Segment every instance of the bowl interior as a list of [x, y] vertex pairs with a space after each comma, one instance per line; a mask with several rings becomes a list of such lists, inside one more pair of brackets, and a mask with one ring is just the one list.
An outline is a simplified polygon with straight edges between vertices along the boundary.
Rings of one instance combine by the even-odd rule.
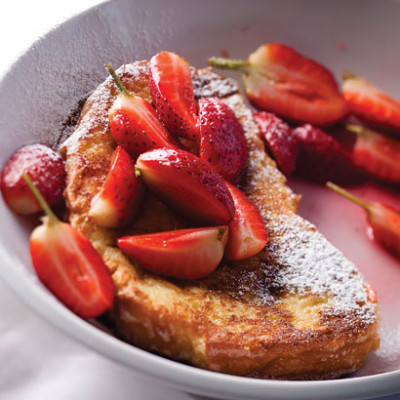
[[[115, 66], [135, 60], [146, 59], [165, 48], [183, 55], [196, 67], [204, 67], [209, 56], [227, 55], [234, 58], [246, 58], [249, 53], [263, 43], [276, 41], [292, 46], [327, 66], [339, 77], [343, 70], [347, 69], [367, 78], [391, 95], [400, 97], [400, 81], [398, 77], [400, 58], [392, 49], [394, 37], [399, 36], [400, 3], [388, 0], [382, 8], [375, 1], [351, 2], [289, 1], [193, 0], [137, 0], [133, 2], [127, 0], [107, 3], [83, 13], [61, 25], [32, 46], [29, 51], [18, 60], [0, 83], [0, 131], [3, 139], [0, 148], [0, 161], [2, 165], [14, 150], [25, 144], [39, 142], [56, 146], [69, 132], [68, 119], [80, 100], [106, 78], [105, 63], [110, 62]], [[370, 356], [362, 370], [344, 380], [358, 382], [360, 377], [400, 374], [400, 301], [397, 291], [400, 274], [400, 263], [367, 239], [365, 219], [361, 211], [336, 197], [323, 188], [291, 180], [292, 187], [304, 196], [300, 209], [301, 214], [315, 223], [322, 232], [357, 265], [377, 290], [382, 312], [381, 350]], [[38, 312], [81, 340], [97, 348], [95, 337], [107, 334], [86, 328], [88, 324], [75, 317], [54, 300], [40, 284], [32, 270], [28, 250], [28, 237], [35, 220], [18, 218], [11, 214], [1, 200], [0, 251], [4, 259], [0, 275]], [[163, 359], [121, 343], [111, 335], [101, 343], [109, 348], [98, 350], [146, 372], [151, 372], [151, 364]], [[362, 195], [396, 204], [398, 197], [394, 194], [387, 194], [375, 186], [367, 185], [354, 190]], [[126, 356], [130, 351], [137, 351], [134, 357], [145, 357], [150, 366], [146, 367]], [[203, 371], [198, 371], [212, 381], [230, 378]], [[388, 385], [375, 394], [383, 394], [400, 388], [398, 384], [393, 386]], [[232, 388], [221, 386], [219, 396], [232, 395]], [[196, 375], [195, 368], [179, 365], [187, 373]], [[243, 378], [231, 378], [242, 383], [255, 381]], [[296, 383], [279, 384], [294, 388]], [[265, 381], [254, 386], [267, 385], [272, 382]], [[257, 397], [255, 393], [246, 392], [247, 396]], [[304, 383], [304, 387], [312, 387], [313, 383]], [[170, 366], [178, 363], [164, 360]], [[188, 385], [193, 391], [196, 385]], [[367, 40], [364, 32], [370, 33]]]

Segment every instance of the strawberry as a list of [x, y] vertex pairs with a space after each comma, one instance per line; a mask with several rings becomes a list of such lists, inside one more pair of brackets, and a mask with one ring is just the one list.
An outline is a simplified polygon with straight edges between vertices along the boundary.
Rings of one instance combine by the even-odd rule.
[[109, 113], [109, 120], [111, 132], [117, 144], [121, 146], [129, 153], [133, 155], [137, 155], [143, 152], [156, 148], [168, 147], [171, 148], [180, 148], [179, 144], [160, 122], [154, 109], [147, 101], [140, 97], [127, 92], [111, 66], [107, 63], [107, 68], [121, 92], [115, 101]]
[[156, 194], [159, 198], [185, 216], [202, 224], [228, 224], [234, 215], [234, 206], [232, 197], [223, 180], [209, 165], [199, 158], [185, 150], [157, 149], [141, 154], [137, 160], [136, 166], [140, 173], [146, 186]]
[[25, 181], [45, 211], [47, 216], [43, 217], [43, 224], [33, 231], [30, 238], [30, 251], [33, 265], [40, 280], [62, 303], [79, 316], [85, 318], [93, 318], [99, 316], [112, 306], [114, 297], [114, 285], [110, 273], [101, 257], [94, 248], [91, 243], [81, 232], [76, 230], [70, 225], [59, 220], [49, 207], [37, 188], [33, 184], [28, 175], [24, 174]]
[[374, 176], [387, 182], [396, 183], [400, 183], [400, 141], [390, 138], [372, 130], [359, 125], [347, 125], [347, 129], [357, 134], [357, 138], [353, 147], [352, 156], [353, 161], [356, 165]]
[[377, 202], [366, 202], [360, 199], [349, 192], [338, 186], [328, 182], [327, 185], [330, 189], [343, 196], [362, 207], [367, 212], [367, 219], [372, 231], [373, 236], [376, 241], [395, 255], [400, 258], [400, 212], [387, 205]]
[[296, 167], [296, 160], [298, 145], [296, 137], [292, 135], [292, 129], [283, 121], [273, 114], [265, 112], [257, 112], [253, 113], [253, 117], [260, 131], [260, 136], [264, 141], [270, 153], [275, 159], [280, 170], [287, 176], [291, 175], [294, 171]]
[[336, 82], [331, 72], [318, 63], [305, 57], [290, 47], [277, 43], [264, 44], [250, 55], [247, 61], [230, 60], [219, 58], [209, 58], [209, 64], [219, 68], [238, 70], [244, 73], [244, 82], [247, 95], [251, 103], [257, 108], [274, 113], [291, 120], [319, 125], [331, 124], [340, 120], [347, 115], [347, 106], [339, 90]]
[[166, 51], [162, 52], [152, 57], [149, 64], [149, 83], [151, 95], [157, 111], [158, 116], [168, 131], [184, 137], [193, 141], [198, 142], [198, 119], [196, 113], [196, 106], [190, 69], [189, 64], [185, 59], [174, 53]]
[[352, 162], [350, 157], [344, 150], [336, 140], [321, 130], [308, 124], [293, 129], [292, 134], [298, 142], [298, 152], [296, 164], [296, 174], [306, 179], [316, 182], [323, 183], [329, 180], [345, 183], [354, 183], [359, 181], [363, 178], [363, 174], [358, 169]]
[[98, 225], [108, 228], [115, 228], [131, 223], [144, 196], [144, 187], [141, 178], [135, 176], [135, 172], [134, 165], [128, 153], [119, 145], [114, 152], [111, 163], [110, 169], [100, 190], [92, 200], [89, 215], [95, 220]]
[[344, 81], [343, 86], [343, 95], [349, 107], [350, 111], [362, 120], [382, 128], [387, 128], [393, 130], [400, 130], [400, 102], [393, 99], [383, 93], [377, 88], [362, 78], [355, 75], [349, 72], [345, 72], [343, 76]]
[[228, 239], [228, 231], [227, 226], [219, 226], [215, 227], [185, 229], [149, 234], [129, 236], [124, 237], [117, 240], [118, 246], [127, 254], [132, 257], [141, 265], [145, 268], [153, 272], [164, 275], [182, 279], [196, 279], [205, 277], [214, 271], [217, 267], [222, 259], [224, 253], [224, 249]]
[[48, 203], [52, 206], [62, 199], [66, 176], [64, 164], [62, 159], [59, 154], [46, 146], [39, 144], [32, 144], [24, 147], [16, 151], [5, 164], [1, 174], [1, 189], [4, 200], [10, 209], [19, 214], [33, 214], [43, 209], [30, 190], [23, 177], [24, 173], [28, 173], [31, 177], [34, 183], [39, 189]]
[[221, 174], [226, 179], [232, 181], [236, 180], [240, 175], [245, 165], [247, 158], [247, 148], [243, 128], [241, 124], [230, 107], [217, 98], [200, 98], [199, 103], [200, 129], [200, 149], [199, 153], [201, 159], [211, 164], [217, 172]]
[[225, 182], [233, 198], [235, 207], [235, 213], [233, 218], [229, 225], [229, 239], [226, 251], [226, 257], [232, 261], [247, 259], [257, 254], [266, 246], [268, 239], [265, 224], [258, 210], [247, 198], [243, 192], [230, 183]]

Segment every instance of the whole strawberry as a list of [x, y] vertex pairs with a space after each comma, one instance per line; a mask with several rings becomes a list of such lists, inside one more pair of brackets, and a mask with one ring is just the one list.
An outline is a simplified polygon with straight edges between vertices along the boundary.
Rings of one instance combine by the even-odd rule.
[[296, 160], [298, 148], [298, 142], [296, 138], [292, 133], [292, 129], [283, 121], [275, 115], [264, 111], [265, 112], [257, 112], [253, 113], [253, 117], [260, 131], [260, 136], [264, 141], [270, 153], [275, 159], [280, 170], [287, 176], [291, 175], [294, 171], [296, 167]]
[[243, 128], [241, 124], [230, 107], [217, 98], [200, 98], [199, 103], [200, 129], [200, 158], [209, 163], [226, 179], [230, 181], [235, 181], [240, 175], [245, 165], [247, 158], [247, 148]]
[[8, 207], [16, 213], [26, 215], [33, 214], [42, 210], [42, 207], [27, 185], [23, 177], [24, 173], [28, 173], [34, 184], [40, 191], [48, 204], [53, 205], [60, 201], [62, 198], [65, 185], [66, 174], [63, 160], [60, 155], [48, 147], [40, 144], [34, 144], [23, 147], [15, 152], [6, 163], [3, 168], [1, 175], [1, 189], [3, 197]]

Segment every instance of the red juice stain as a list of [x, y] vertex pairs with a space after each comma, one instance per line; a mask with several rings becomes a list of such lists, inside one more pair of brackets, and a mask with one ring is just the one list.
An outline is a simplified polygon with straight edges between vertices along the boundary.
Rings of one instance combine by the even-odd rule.
[[338, 42], [337, 40], [336, 46], [339, 51], [341, 51], [345, 50], [346, 47], [344, 42], [340, 40]]
[[230, 54], [228, 50], [224, 49], [220, 51], [220, 53], [221, 57], [228, 58], [230, 57]]

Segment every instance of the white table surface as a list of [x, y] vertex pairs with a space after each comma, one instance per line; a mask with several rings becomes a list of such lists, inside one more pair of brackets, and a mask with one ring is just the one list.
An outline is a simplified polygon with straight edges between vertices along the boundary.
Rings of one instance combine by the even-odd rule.
[[[130, 369], [107, 359], [66, 336], [39, 318], [8, 289], [0, 281], [0, 359], [2, 363], [0, 370], [0, 400], [45, 400], [49, 399], [100, 400], [118, 399], [153, 400], [193, 400], [194, 397], [156, 383], [150, 384], [134, 374]], [[68, 0], [64, 1], [44, 0], [2, 0], [0, 7], [0, 76], [4, 73], [16, 58], [38, 38], [54, 26], [75, 14], [99, 3], [99, 0]], [[381, 398], [387, 400], [400, 400], [399, 395]]]

